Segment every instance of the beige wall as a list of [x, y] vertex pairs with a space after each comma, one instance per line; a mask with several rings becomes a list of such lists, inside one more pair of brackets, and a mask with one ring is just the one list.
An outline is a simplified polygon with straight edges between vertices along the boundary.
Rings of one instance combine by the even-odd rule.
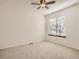
[[[77, 4], [71, 7], [57, 12], [49, 14], [50, 15], [46, 15], [46, 39], [52, 42], [55, 42], [66, 46], [74, 48], [79, 49], [79, 4]], [[47, 34], [47, 30], [48, 20], [52, 18], [57, 16], [61, 16], [62, 15], [66, 17], [65, 22], [66, 34], [67, 38], [61, 38], [52, 36], [48, 36]]]
[[[10, 47], [19, 45], [26, 44], [30, 42], [37, 42], [43, 40], [44, 40], [44, 19], [43, 15], [40, 14], [40, 13], [32, 11], [28, 8], [28, 11], [26, 7], [25, 9], [14, 8], [8, 5], [9, 6], [3, 5], [1, 6], [0, 4], [0, 49]], [[17, 5], [13, 6], [16, 7], [16, 6]], [[18, 6], [20, 7], [19, 4]], [[11, 3], [10, 4], [11, 6]]]

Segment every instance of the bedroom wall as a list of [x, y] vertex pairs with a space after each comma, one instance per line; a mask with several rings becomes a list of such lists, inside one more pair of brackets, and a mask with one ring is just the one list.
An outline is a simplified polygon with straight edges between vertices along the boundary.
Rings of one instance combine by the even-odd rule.
[[22, 5], [26, 2], [23, 0], [16, 0], [18, 1], [14, 0], [6, 0], [8, 1], [4, 0], [0, 0], [0, 49], [6, 48], [10, 47], [15, 46], [26, 44], [32, 42], [36, 42], [44, 40], [44, 19], [43, 15], [41, 15], [40, 11], [39, 13], [34, 11], [33, 9], [32, 11], [33, 8], [29, 8], [29, 6], [31, 7], [30, 4], [28, 5]]
[[[45, 16], [46, 18], [46, 24], [45, 22], [46, 26], [46, 39], [51, 42], [53, 42], [66, 46], [71, 47], [77, 49], [79, 49], [79, 3], [77, 4], [74, 5], [74, 6], [67, 8], [63, 10], [52, 13]], [[48, 20], [54, 17], [61, 16], [62, 16], [62, 15], [66, 17], [65, 22], [66, 34], [67, 38], [63, 38], [51, 36], [48, 36], [47, 34], [48, 26], [47, 28], [48, 24]]]

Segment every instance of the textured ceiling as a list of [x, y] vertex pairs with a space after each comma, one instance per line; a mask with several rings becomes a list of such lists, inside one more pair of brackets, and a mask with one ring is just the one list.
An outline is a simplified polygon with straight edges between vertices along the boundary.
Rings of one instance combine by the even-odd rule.
[[[59, 7], [60, 6], [61, 6], [65, 3], [71, 1], [72, 2], [73, 1], [77, 1], [75, 0], [56, 0], [56, 3], [48, 6], [51, 8], [47, 10], [48, 9], [38, 9], [40, 10], [35, 9], [39, 6], [33, 5], [31, 5], [31, 1], [32, 2], [37, 0], [0, 0], [0, 6], [3, 7], [13, 8], [16, 9], [29, 11], [38, 12], [44, 12], [42, 13], [46, 12], [44, 13], [48, 12], [48, 11], [53, 9], [54, 11], [54, 9]], [[53, 0], [49, 0], [47, 1], [51, 1]]]
[[[0, 0], [0, 6], [4, 6], [13, 8], [17, 8], [22, 9], [20, 8], [24, 9], [29, 8], [29, 9], [33, 8], [33, 9], [37, 7], [37, 6], [29, 4], [34, 1], [36, 0]], [[55, 5], [64, 3], [64, 2], [68, 0], [56, 0], [56, 1]], [[49, 0], [47, 1], [51, 1], [53, 0]], [[52, 5], [54, 5], [53, 3]]]

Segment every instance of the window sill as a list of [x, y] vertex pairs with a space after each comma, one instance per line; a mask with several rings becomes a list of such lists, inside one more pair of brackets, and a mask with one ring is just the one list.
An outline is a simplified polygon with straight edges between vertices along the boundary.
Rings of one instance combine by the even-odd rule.
[[66, 36], [55, 35], [49, 34], [47, 35], [49, 36], [53, 36], [57, 37], [66, 38]]

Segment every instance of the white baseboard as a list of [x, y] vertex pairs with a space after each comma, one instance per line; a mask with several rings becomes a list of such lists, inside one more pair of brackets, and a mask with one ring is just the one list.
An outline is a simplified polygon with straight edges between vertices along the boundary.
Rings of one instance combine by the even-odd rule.
[[45, 40], [36, 40], [38, 41], [27, 42], [23, 42], [19, 44], [15, 44], [10, 46], [5, 47], [1, 47], [0, 50], [1, 50], [14, 47], [23, 45], [33, 43], [33, 44], [36, 43], [44, 41]]

